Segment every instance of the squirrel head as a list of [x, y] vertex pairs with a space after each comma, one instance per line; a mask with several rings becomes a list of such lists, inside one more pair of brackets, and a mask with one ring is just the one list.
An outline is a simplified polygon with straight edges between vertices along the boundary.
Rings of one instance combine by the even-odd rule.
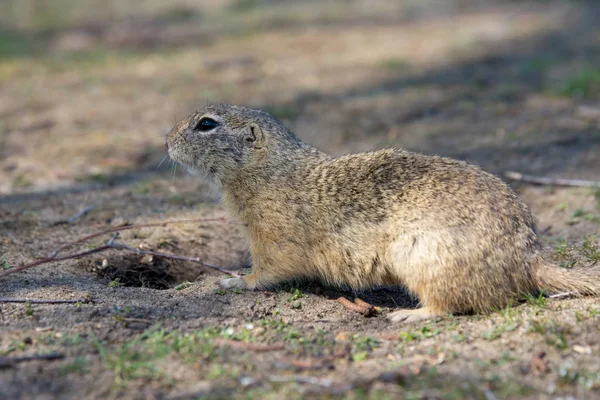
[[252, 173], [264, 168], [270, 157], [282, 153], [277, 150], [288, 149], [299, 146], [301, 142], [296, 137], [287, 127], [266, 112], [233, 105], [211, 105], [190, 115], [176, 124], [167, 135], [166, 142], [169, 155], [174, 160], [188, 167], [191, 172], [204, 175], [218, 184], [228, 180], [234, 180], [242, 172]]

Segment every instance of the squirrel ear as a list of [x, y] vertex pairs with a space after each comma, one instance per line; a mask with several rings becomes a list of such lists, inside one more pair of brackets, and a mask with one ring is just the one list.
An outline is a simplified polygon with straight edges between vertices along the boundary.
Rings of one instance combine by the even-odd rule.
[[248, 126], [246, 135], [243, 137], [246, 143], [255, 147], [258, 148], [262, 147], [264, 140], [264, 135], [260, 127], [257, 124], [253, 123]]

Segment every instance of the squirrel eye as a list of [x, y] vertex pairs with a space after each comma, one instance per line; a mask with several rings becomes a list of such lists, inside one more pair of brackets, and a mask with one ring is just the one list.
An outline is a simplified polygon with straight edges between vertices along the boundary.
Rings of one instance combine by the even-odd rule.
[[209, 131], [217, 127], [218, 125], [217, 121], [207, 117], [203, 118], [202, 118], [194, 128], [194, 130], [200, 131], [203, 132]]

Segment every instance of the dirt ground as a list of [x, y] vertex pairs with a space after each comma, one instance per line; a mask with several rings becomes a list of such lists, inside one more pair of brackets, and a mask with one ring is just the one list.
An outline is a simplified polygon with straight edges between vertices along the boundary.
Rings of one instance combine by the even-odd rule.
[[[600, 181], [600, 3], [592, 1], [247, 1], [141, 1], [132, 6], [117, 2], [63, 0], [30, 9], [20, 7], [31, 2], [4, 2], [9, 11], [0, 17], [0, 273], [47, 255], [60, 244], [109, 227], [190, 218], [226, 217], [217, 193], [198, 178], [185, 175], [165, 158], [164, 135], [179, 118], [207, 103], [225, 102], [263, 108], [284, 121], [304, 140], [332, 154], [395, 147], [460, 158], [501, 176], [507, 170], [542, 176]], [[384, 314], [398, 307], [415, 307], [415, 301], [398, 288], [381, 288], [355, 293], [309, 283], [267, 292], [242, 293], [217, 289], [216, 283], [222, 275], [189, 262], [143, 257], [124, 252], [111, 251], [18, 272], [0, 283], [0, 299], [82, 300], [71, 304], [0, 303], [0, 399], [137, 398], [351, 398], [484, 398], [600, 398], [600, 300], [533, 298], [490, 315], [457, 316], [411, 325], [391, 325]], [[538, 218], [548, 258], [566, 268], [589, 267], [600, 260], [600, 190], [548, 187], [510, 182]], [[233, 222], [208, 221], [124, 231], [118, 240], [133, 247], [196, 257], [228, 269], [247, 265], [246, 245]], [[370, 318], [348, 310], [335, 299], [360, 297], [378, 308]], [[58, 353], [60, 358], [9, 363], [17, 357]], [[110, 238], [107, 234], [74, 251], [97, 247]], [[94, 209], [71, 223], [63, 222], [88, 206]]]

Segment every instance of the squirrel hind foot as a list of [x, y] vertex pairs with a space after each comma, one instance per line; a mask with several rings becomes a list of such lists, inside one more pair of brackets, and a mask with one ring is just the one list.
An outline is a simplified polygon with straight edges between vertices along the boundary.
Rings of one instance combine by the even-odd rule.
[[402, 324], [418, 322], [444, 316], [445, 314], [438, 312], [426, 307], [412, 310], [405, 309], [393, 312], [387, 315], [388, 320], [393, 323], [402, 323]]

